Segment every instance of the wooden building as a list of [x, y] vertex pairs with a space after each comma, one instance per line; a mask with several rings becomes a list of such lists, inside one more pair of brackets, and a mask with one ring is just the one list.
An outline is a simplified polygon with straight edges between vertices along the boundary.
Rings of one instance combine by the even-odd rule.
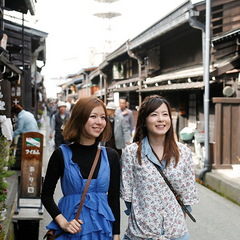
[[91, 67], [87, 68], [84, 68], [80, 69], [77, 73], [73, 74], [69, 74], [66, 78], [66, 82], [59, 86], [63, 89], [62, 90], [59, 94], [59, 98], [63, 101], [67, 101], [69, 97], [72, 98], [79, 99], [80, 97], [84, 97], [93, 95], [92, 90], [94, 87], [91, 82], [90, 78], [90, 74], [95, 71], [98, 67]]
[[[47, 33], [25, 26], [24, 15], [29, 11], [33, 16], [35, 13], [34, 1], [22, 1], [6, 0], [1, 2], [1, 27], [0, 31], [1, 35], [1, 49], [0, 47], [1, 57], [0, 66], [2, 74], [0, 74], [1, 78], [0, 86], [3, 91], [2, 100], [0, 99], [2, 105], [5, 104], [0, 110], [0, 114], [10, 117], [11, 106], [18, 103], [25, 109], [33, 113], [36, 117], [44, 99], [45, 90], [43, 83], [44, 79], [41, 75], [41, 69], [45, 66], [46, 58], [46, 45], [45, 40], [48, 35]], [[12, 14], [10, 11], [17, 11], [22, 13], [22, 24], [15, 23], [4, 18], [4, 13]], [[37, 61], [42, 63], [39, 67]]]
[[[136, 111], [144, 98], [149, 95], [154, 94], [158, 94], [169, 100], [173, 109], [174, 123], [176, 134], [180, 141], [179, 132], [186, 126], [193, 128], [200, 132], [204, 131], [204, 82], [203, 77], [204, 69], [203, 65], [205, 28], [205, 1], [193, 5], [191, 1], [187, 1], [134, 38], [124, 43], [117, 49], [108, 55], [100, 65], [94, 76], [95, 83], [101, 91], [94, 95], [102, 97], [107, 104], [108, 99], [112, 101], [117, 97], [124, 95], [128, 100], [130, 109]], [[240, 23], [240, 1], [234, 0], [211, 0], [211, 27], [210, 72], [209, 133], [209, 138], [210, 142], [215, 142], [220, 136], [216, 135], [216, 115], [214, 98], [240, 98], [240, 77], [239, 73], [240, 69], [239, 47]], [[230, 167], [232, 163], [237, 162], [236, 153], [240, 154], [240, 139], [236, 144], [232, 145], [234, 154], [226, 154], [231, 157], [227, 163], [215, 164], [214, 167]], [[239, 112], [235, 113], [239, 116]], [[238, 136], [240, 132], [238, 128]]]

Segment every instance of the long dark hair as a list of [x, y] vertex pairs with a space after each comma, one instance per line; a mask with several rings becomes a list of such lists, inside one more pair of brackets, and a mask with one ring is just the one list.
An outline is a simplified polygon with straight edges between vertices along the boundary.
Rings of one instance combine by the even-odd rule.
[[[95, 97], [86, 97], [79, 100], [78, 100], [72, 110], [70, 119], [68, 121], [65, 126], [63, 131], [63, 135], [66, 140], [70, 142], [80, 142], [80, 135], [85, 134], [84, 129], [84, 127], [89, 118], [90, 115], [92, 111], [95, 107], [102, 106], [104, 110], [105, 114], [105, 116], [107, 116], [107, 112], [106, 108], [104, 104], [99, 98]], [[106, 126], [104, 130], [99, 136], [96, 140], [97, 142], [104, 141], [102, 142], [108, 141], [111, 137], [112, 132], [111, 131], [111, 126], [109, 121], [107, 117], [106, 118]]]
[[[142, 103], [139, 109], [137, 121], [136, 130], [133, 140], [134, 143], [135, 141], [138, 145], [137, 155], [140, 166], [141, 164], [141, 156], [142, 142], [143, 138], [147, 136], [148, 134], [146, 124], [146, 119], [149, 115], [149, 114], [153, 112], [158, 108], [164, 103], [165, 103], [168, 109], [169, 115], [172, 124], [171, 108], [169, 102], [158, 95], [152, 95], [147, 97], [146, 97]], [[177, 144], [174, 138], [174, 136], [173, 125], [171, 124], [170, 128], [166, 134], [165, 142], [164, 147], [163, 158], [166, 159], [166, 167], [169, 165], [171, 157], [174, 156], [175, 158], [175, 166], [176, 166], [179, 160], [179, 153]]]

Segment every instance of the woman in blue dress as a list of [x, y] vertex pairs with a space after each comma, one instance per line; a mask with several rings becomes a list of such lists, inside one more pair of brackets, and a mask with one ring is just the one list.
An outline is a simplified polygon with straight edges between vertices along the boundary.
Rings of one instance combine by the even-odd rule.
[[[83, 240], [120, 240], [120, 203], [119, 199], [120, 173], [119, 158], [117, 152], [113, 149], [101, 147], [101, 153], [89, 187], [78, 222], [75, 218], [84, 188], [96, 154], [99, 142], [108, 140], [111, 136], [111, 127], [107, 115], [106, 107], [100, 99], [93, 97], [87, 97], [79, 100], [74, 107], [70, 118], [63, 131], [64, 138], [72, 144], [66, 145], [62, 145], [53, 152], [50, 158], [42, 190], [41, 200], [44, 206], [53, 219], [46, 228], [55, 230], [55, 235], [63, 231], [65, 232], [56, 239]], [[57, 206], [53, 198], [56, 185], [59, 179], [61, 180], [61, 186], [63, 195]]]

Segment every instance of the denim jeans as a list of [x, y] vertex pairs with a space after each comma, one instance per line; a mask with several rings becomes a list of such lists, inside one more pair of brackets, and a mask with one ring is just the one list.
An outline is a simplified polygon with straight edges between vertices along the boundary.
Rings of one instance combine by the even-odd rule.
[[[186, 234], [181, 237], [174, 239], [169, 239], [172, 240], [189, 240], [190, 238], [189, 232], [186, 233]], [[124, 234], [123, 240], [132, 240], [129, 238], [125, 235]], [[148, 239], [146, 240], [153, 240], [150, 238]]]

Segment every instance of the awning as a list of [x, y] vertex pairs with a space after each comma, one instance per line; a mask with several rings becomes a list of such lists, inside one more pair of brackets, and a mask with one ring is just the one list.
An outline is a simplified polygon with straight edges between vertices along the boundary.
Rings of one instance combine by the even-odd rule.
[[66, 86], [67, 87], [71, 86], [73, 84], [77, 85], [78, 84], [82, 83], [84, 79], [84, 75], [81, 75], [76, 77], [70, 78], [68, 79], [71, 79], [64, 83]]
[[[169, 84], [153, 87], [142, 88], [141, 90], [137, 90], [137, 92], [142, 92], [159, 91], [172, 91], [181, 90], [198, 89], [203, 89], [204, 87], [204, 82], [202, 81], [198, 82], [182, 83], [177, 83]], [[214, 81], [210, 81], [209, 84], [215, 83], [214, 82]]]
[[122, 92], [135, 91], [140, 88], [138, 87], [140, 86], [134, 86], [132, 87], [126, 87], [113, 89], [114, 92]]
[[3, 52], [1, 55], [0, 53], [0, 61], [7, 67], [12, 71], [15, 73], [20, 74], [22, 73], [22, 71], [11, 63], [7, 58], [3, 56]]
[[187, 78], [200, 77], [204, 76], [203, 75], [203, 67], [202, 65], [198, 65], [198, 66], [191, 67], [178, 70], [169, 72], [170, 73], [166, 73], [156, 76], [157, 77], [148, 78], [142, 83], [147, 84], [151, 84], [155, 83], [160, 82], [171, 80]]
[[[121, 85], [135, 82], [139, 81], [139, 77], [135, 78], [132, 78], [124, 80], [118, 81], [117, 81], [112, 84], [107, 88], [108, 90], [117, 89], [117, 85]], [[127, 88], [129, 88], [128, 86]], [[126, 89], [125, 87], [124, 89]]]
[[105, 94], [105, 89], [103, 88], [104, 89], [95, 91], [94, 96], [99, 97], [100, 97]]
[[226, 38], [234, 36], [239, 36], [240, 34], [240, 28], [236, 29], [235, 29], [224, 34], [219, 36], [217, 36], [211, 39], [212, 42], [223, 40]]
[[90, 81], [96, 77], [99, 77], [100, 76], [100, 72], [98, 67], [96, 70], [92, 71], [89, 75], [89, 79]]
[[91, 84], [89, 83], [82, 85], [82, 88], [86, 88], [91, 87]]
[[[197, 78], [195, 77], [203, 78], [204, 70], [203, 66], [201, 65], [197, 65], [186, 68], [184, 68], [159, 75], [151, 78], [147, 78], [143, 83], [144, 84], [151, 84], [165, 82], [169, 80], [174, 80], [192, 78]], [[210, 77], [215, 77], [220, 75], [232, 69], [238, 65], [239, 65], [240, 56], [229, 56], [227, 57], [219, 60], [214, 63], [214, 66], [210, 65]]]
[[84, 78], [84, 77], [82, 74], [81, 76], [75, 77], [73, 79], [74, 84], [78, 84], [83, 82]]

